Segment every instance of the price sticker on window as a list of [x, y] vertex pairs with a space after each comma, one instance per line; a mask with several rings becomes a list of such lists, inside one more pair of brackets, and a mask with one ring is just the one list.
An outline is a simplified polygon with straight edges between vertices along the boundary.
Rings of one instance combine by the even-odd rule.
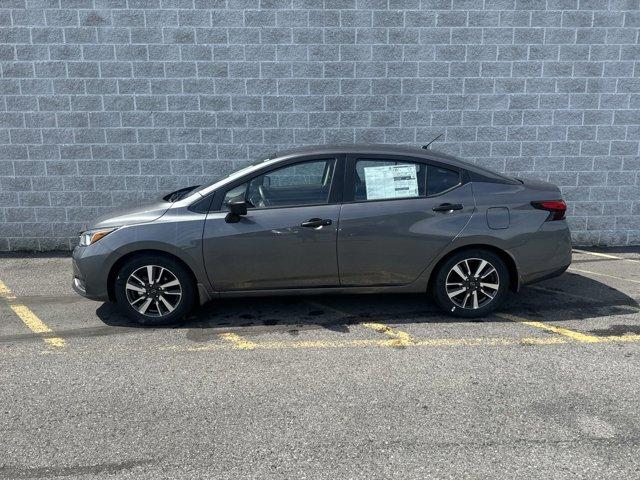
[[364, 170], [366, 189], [366, 196], [368, 200], [419, 197], [416, 165], [392, 165], [386, 166], [365, 167]]

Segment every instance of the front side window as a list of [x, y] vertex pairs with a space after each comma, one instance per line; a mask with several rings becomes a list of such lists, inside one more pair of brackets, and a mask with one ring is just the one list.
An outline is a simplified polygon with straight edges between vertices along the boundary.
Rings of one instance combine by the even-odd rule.
[[238, 186], [231, 189], [226, 192], [223, 202], [223, 209], [228, 210], [229, 203], [234, 202], [240, 202], [245, 200], [246, 189], [247, 187], [247, 183]]
[[328, 203], [335, 162], [336, 161], [332, 159], [303, 162], [285, 166], [255, 177], [248, 182], [227, 191], [223, 201], [223, 209], [227, 209], [230, 202], [246, 200], [249, 208], [272, 208], [281, 207], [324, 204]]

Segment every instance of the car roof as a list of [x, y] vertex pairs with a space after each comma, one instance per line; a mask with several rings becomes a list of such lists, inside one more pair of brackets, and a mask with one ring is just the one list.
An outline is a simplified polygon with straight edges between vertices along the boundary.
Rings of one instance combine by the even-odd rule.
[[268, 165], [275, 165], [282, 161], [307, 156], [340, 154], [379, 155], [409, 156], [442, 163], [477, 174], [476, 179], [488, 178], [499, 183], [512, 183], [513, 179], [506, 177], [499, 173], [459, 159], [450, 155], [440, 152], [422, 148], [404, 145], [382, 144], [320, 144], [278, 151], [267, 158], [255, 163], [231, 176], [219, 180], [195, 192], [202, 196], [206, 195], [230, 181], [231, 177], [235, 179], [259, 170]]
[[309, 155], [342, 154], [349, 154], [366, 155], [371, 154], [397, 156], [409, 156], [441, 163], [447, 165], [474, 173], [473, 177], [477, 180], [491, 181], [499, 183], [521, 183], [516, 180], [508, 177], [500, 173], [469, 162], [464, 161], [445, 153], [418, 147], [404, 145], [382, 144], [334, 144], [332, 145], [313, 145], [279, 152], [269, 157], [268, 161], [276, 162], [283, 160]]
[[446, 163], [453, 166], [464, 169], [470, 168], [473, 169], [474, 165], [460, 160], [448, 154], [427, 149], [403, 145], [383, 144], [333, 144], [331, 145], [314, 145], [298, 148], [280, 151], [270, 156], [270, 159], [284, 159], [301, 156], [313, 155], [336, 154], [353, 154], [366, 155], [368, 154], [410, 156]]

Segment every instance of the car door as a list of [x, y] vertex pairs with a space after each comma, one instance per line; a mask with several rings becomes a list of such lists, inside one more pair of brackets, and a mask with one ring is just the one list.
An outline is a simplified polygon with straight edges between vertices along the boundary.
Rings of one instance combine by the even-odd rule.
[[[343, 172], [343, 165], [339, 158], [306, 158], [279, 164], [267, 171], [262, 171], [249, 178], [238, 179], [223, 191], [216, 193], [212, 210], [205, 221], [203, 240], [203, 254], [208, 276], [215, 289], [222, 291], [322, 287], [337, 286], [339, 282], [336, 245]], [[228, 203], [240, 200], [249, 201], [247, 215], [241, 216], [237, 222], [228, 222]]]
[[463, 182], [463, 171], [452, 167], [410, 157], [393, 157], [378, 155], [359, 156], [355, 155], [347, 157], [346, 167], [345, 200], [341, 210], [338, 238], [338, 257], [341, 285], [347, 286], [400, 285], [413, 283], [434, 257], [446, 247], [467, 223], [474, 209], [474, 200], [470, 184]]

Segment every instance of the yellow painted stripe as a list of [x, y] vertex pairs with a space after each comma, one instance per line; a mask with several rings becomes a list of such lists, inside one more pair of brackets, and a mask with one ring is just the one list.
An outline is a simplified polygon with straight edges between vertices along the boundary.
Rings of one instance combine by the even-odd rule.
[[552, 332], [572, 339], [573, 340], [584, 343], [600, 343], [602, 338], [585, 334], [565, 328], [552, 325], [544, 322], [528, 320], [528, 319], [509, 314], [500, 313], [496, 316], [518, 323], [540, 329]]
[[32, 332], [43, 336], [44, 341], [48, 344], [54, 347], [61, 348], [65, 346], [65, 341], [61, 338], [54, 336], [52, 330], [36, 315], [27, 307], [19, 303], [16, 297], [4, 283], [0, 280], [0, 295], [6, 302], [12, 310]]
[[[406, 348], [460, 348], [483, 347], [536, 346], [576, 345], [575, 340], [564, 336], [544, 336], [542, 337], [507, 338], [498, 337], [492, 338], [450, 338], [416, 339]], [[293, 350], [316, 349], [345, 349], [377, 347], [384, 348], [397, 346], [397, 341], [393, 339], [360, 339], [358, 340], [345, 340], [327, 341], [321, 340], [297, 341], [251, 342], [251, 346], [248, 350]], [[148, 348], [140, 347], [113, 347], [97, 350], [102, 353], [145, 352], [152, 350], [180, 352], [234, 351], [247, 349], [238, 347], [232, 343], [227, 341], [198, 345], [166, 345]], [[599, 344], [630, 343], [640, 343], [640, 334], [627, 334], [626, 335], [597, 337]], [[94, 347], [78, 347], [74, 349], [43, 350], [41, 354], [56, 354], [60, 355], [83, 354], [93, 354], [97, 352]], [[0, 356], [15, 355], [23, 356], [32, 352], [16, 347], [0, 349]]]
[[[386, 335], [395, 340], [392, 346], [402, 346], [412, 344], [414, 340], [408, 333], [393, 328], [381, 323], [373, 322], [366, 322], [362, 323], [359, 323], [360, 326], [371, 329], [375, 331]], [[315, 307], [328, 309], [345, 317], [350, 316], [349, 313], [329, 305], [317, 302], [307, 302]]]
[[[534, 345], [554, 345], [568, 343], [564, 338], [556, 337], [528, 338], [451, 338], [414, 340], [406, 346], [421, 347], [452, 347]], [[397, 339], [360, 339], [356, 340], [334, 340], [285, 341], [263, 342], [251, 342], [252, 349], [272, 350], [287, 349], [322, 349], [345, 348], [380, 347], [393, 347], [398, 345]], [[195, 346], [179, 346], [175, 345], [162, 347], [162, 350], [187, 351], [203, 351], [214, 350], [237, 349], [234, 345], [214, 343]]]
[[223, 339], [231, 343], [234, 349], [247, 350], [251, 350], [255, 348], [255, 344], [252, 342], [247, 340], [243, 337], [237, 334], [233, 333], [223, 333], [218, 335]]
[[401, 346], [409, 345], [414, 343], [414, 339], [407, 333], [390, 327], [384, 324], [371, 322], [367, 322], [359, 324], [365, 328], [369, 328], [379, 333], [385, 334], [395, 340], [395, 346]]
[[587, 270], [572, 268], [574, 267], [570, 267], [568, 270], [570, 271], [590, 274], [604, 277], [617, 279], [631, 282], [640, 284], [640, 280], [632, 279], [624, 277], [616, 276]]

